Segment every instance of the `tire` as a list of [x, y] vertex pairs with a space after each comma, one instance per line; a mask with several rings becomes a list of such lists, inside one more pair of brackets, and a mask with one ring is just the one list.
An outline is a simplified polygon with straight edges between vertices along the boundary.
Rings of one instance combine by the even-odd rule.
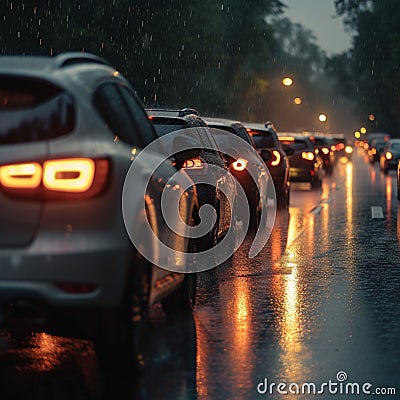
[[197, 286], [197, 273], [187, 273], [180, 287], [171, 294], [166, 298], [161, 301], [162, 307], [166, 315], [173, 318], [179, 316], [191, 314], [194, 309], [196, 300]]
[[150, 283], [151, 267], [149, 262], [139, 255], [135, 255], [135, 263], [128, 277], [123, 302], [119, 309], [103, 312], [99, 319], [99, 324], [96, 335], [93, 341], [98, 359], [101, 366], [107, 370], [110, 368], [120, 370], [119, 368], [132, 369], [140, 371], [143, 365], [143, 355], [141, 354], [143, 343], [144, 332], [146, 323]]

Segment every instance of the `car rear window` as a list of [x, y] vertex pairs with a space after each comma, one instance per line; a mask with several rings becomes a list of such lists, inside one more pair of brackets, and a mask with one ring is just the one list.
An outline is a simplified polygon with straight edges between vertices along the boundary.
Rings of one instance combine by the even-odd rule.
[[391, 149], [396, 151], [400, 151], [400, 143], [392, 143], [391, 145]]
[[303, 150], [307, 149], [307, 142], [304, 140], [298, 139], [294, 139], [296, 140], [283, 140], [281, 141], [282, 145], [287, 146], [291, 146], [295, 151], [299, 150]]
[[163, 136], [169, 133], [186, 128], [186, 125], [174, 125], [162, 124], [154, 123], [154, 127], [158, 135], [159, 136]]
[[38, 80], [15, 78], [2, 76], [0, 80], [0, 144], [12, 143], [31, 142], [45, 140], [65, 135], [73, 130], [75, 125], [75, 120], [74, 101], [71, 95], [61, 89], [47, 82]]
[[252, 138], [257, 149], [258, 148], [272, 148], [276, 147], [273, 135], [267, 132], [263, 132], [263, 134], [253, 134]]

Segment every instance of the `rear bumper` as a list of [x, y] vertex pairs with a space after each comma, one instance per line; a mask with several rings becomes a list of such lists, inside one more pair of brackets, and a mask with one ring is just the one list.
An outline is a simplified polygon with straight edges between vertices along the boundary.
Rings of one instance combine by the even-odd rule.
[[387, 160], [387, 165], [388, 169], [397, 169], [399, 160], [395, 159], [397, 160]]
[[314, 170], [310, 169], [298, 168], [292, 168], [291, 166], [290, 171], [290, 180], [293, 182], [310, 182], [313, 178], [313, 177], [310, 172]]
[[[10, 303], [19, 299], [38, 301], [53, 307], [92, 307], [99, 308], [116, 307], [121, 303], [130, 262], [132, 262], [131, 253], [133, 245], [119, 237], [121, 244], [109, 234], [102, 234], [97, 233], [92, 236], [90, 242], [82, 236], [77, 235], [66, 240], [65, 235], [40, 237], [28, 248], [0, 250], [0, 304]], [[61, 289], [56, 285], [60, 283], [67, 284], [83, 284], [90, 285], [90, 291], [79, 291], [71, 294]]]

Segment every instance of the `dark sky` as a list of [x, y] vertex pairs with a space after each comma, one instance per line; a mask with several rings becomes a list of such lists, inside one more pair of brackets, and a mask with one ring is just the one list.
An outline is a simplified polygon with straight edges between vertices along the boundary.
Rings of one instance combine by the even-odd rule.
[[335, 17], [334, 0], [281, 0], [288, 6], [284, 14], [293, 21], [300, 23], [306, 28], [312, 31], [317, 38], [318, 45], [329, 55], [342, 52], [348, 49], [351, 43], [351, 36], [345, 32], [345, 29], [341, 18]]

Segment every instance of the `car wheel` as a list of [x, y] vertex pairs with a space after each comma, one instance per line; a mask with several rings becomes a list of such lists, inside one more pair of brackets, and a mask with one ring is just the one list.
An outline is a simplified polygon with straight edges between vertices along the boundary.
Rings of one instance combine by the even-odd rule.
[[170, 295], [161, 301], [162, 307], [164, 311], [168, 317], [174, 317], [178, 315], [182, 315], [189, 314], [193, 311], [195, 304], [196, 300], [197, 286], [197, 273], [186, 273], [184, 280], [178, 289], [176, 290]]
[[140, 255], [135, 256], [135, 264], [127, 280], [127, 285], [123, 302], [120, 308], [116, 310], [112, 310], [102, 313], [99, 319], [99, 326], [94, 341], [95, 349], [100, 365], [106, 369], [119, 367], [140, 370], [143, 365], [143, 356], [141, 353], [146, 322], [150, 283], [150, 276], [151, 266], [149, 262]]

